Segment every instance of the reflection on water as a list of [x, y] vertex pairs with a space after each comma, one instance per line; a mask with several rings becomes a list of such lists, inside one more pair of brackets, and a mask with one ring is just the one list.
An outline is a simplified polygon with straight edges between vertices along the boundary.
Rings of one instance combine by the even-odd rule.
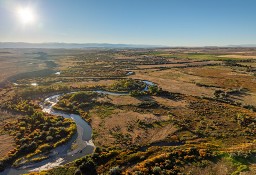
[[37, 86], [39, 84], [35, 83], [31, 83], [32, 86]]

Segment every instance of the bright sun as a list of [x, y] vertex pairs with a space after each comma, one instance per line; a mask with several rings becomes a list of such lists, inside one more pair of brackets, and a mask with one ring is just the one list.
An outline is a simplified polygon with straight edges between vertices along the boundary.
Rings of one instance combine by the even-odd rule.
[[22, 23], [26, 24], [33, 23], [35, 21], [35, 17], [34, 13], [31, 8], [25, 7], [27, 8], [19, 8], [17, 12], [19, 18]]

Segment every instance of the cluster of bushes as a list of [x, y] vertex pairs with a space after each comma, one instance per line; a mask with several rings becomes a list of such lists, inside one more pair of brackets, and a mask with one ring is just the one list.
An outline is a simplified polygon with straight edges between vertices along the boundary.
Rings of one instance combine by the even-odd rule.
[[224, 62], [226, 66], [241, 66], [241, 65], [237, 63], [237, 60], [225, 60]]
[[[122, 69], [120, 65], [116, 65], [111, 62], [109, 61], [111, 60], [107, 60], [109, 66], [106, 66], [106, 63], [98, 64], [87, 64], [81, 63], [77, 66], [74, 66], [68, 70], [62, 71], [62, 76], [81, 77], [81, 76], [92, 77], [107, 77], [111, 78], [116, 77], [121, 77], [126, 75], [126, 71]], [[89, 62], [91, 63], [95, 63], [96, 59], [91, 61]], [[88, 63], [88, 60], [85, 61]]]
[[256, 107], [252, 105], [244, 105], [243, 107], [250, 110], [254, 112], [256, 112]]
[[251, 59], [246, 59], [248, 60], [239, 60], [239, 62], [236, 60], [228, 60], [224, 61], [225, 65], [227, 66], [236, 67], [240, 67], [245, 68], [245, 71], [248, 72], [254, 72], [255, 70], [256, 69], [251, 66], [240, 64], [238, 63], [241, 62], [252, 62], [255, 60]]
[[82, 92], [70, 93], [72, 94], [67, 94], [61, 97], [61, 98], [58, 102], [53, 108], [58, 110], [67, 111], [71, 112], [76, 113], [80, 110], [79, 109], [85, 108], [86, 106], [90, 105], [95, 102], [95, 100], [99, 95], [98, 93], [94, 92], [84, 91], [80, 91]]
[[256, 121], [249, 111], [247, 111], [240, 107], [236, 107], [228, 104], [217, 102], [219, 101], [211, 101], [203, 99], [203, 100], [198, 99], [192, 102], [191, 100], [189, 107], [191, 112], [187, 115], [181, 115], [178, 117], [173, 117], [172, 122], [180, 128], [191, 131], [201, 137], [205, 137], [212, 136], [218, 138], [223, 138], [239, 136], [249, 136], [255, 134], [256, 124], [255, 126]]
[[16, 90], [16, 94], [24, 98], [30, 98], [32, 96], [40, 94], [56, 92], [67, 92], [73, 89], [71, 88], [73, 87], [64, 85], [56, 84], [58, 85], [44, 86], [34, 87], [30, 87], [20, 88]]
[[79, 168], [75, 171], [77, 175], [82, 174], [94, 175], [97, 174], [97, 167], [101, 165], [106, 163], [113, 158], [118, 155], [119, 151], [115, 150], [108, 150], [97, 147], [94, 152], [93, 155], [89, 155], [75, 161], [75, 166]]
[[[184, 165], [196, 162], [197, 163], [202, 164], [214, 157], [212, 153], [208, 149], [191, 148], [177, 149], [167, 148], [163, 151], [160, 147], [153, 147], [143, 152], [132, 150], [120, 150], [106, 149], [96, 148], [95, 153], [82, 158], [75, 161], [74, 166], [77, 167], [75, 174], [109, 174], [111, 175], [128, 174], [176, 174], [180, 173]], [[132, 166], [134, 168], [127, 168]]]
[[15, 142], [17, 146], [16, 148], [8, 153], [8, 157], [2, 160], [5, 166], [12, 163], [16, 159], [27, 154], [26, 158], [30, 158], [37, 154], [47, 151], [69, 140], [76, 131], [76, 126], [73, 120], [71, 119], [64, 118], [60, 116], [55, 116], [45, 115], [34, 107], [31, 103], [25, 100], [26, 101], [19, 101], [17, 104], [13, 104], [8, 107], [17, 112], [27, 114], [27, 116], [21, 117], [14, 121], [8, 122], [4, 125], [4, 130], [11, 135], [15, 137]]
[[249, 128], [246, 131], [250, 133], [255, 133], [256, 131], [256, 119], [246, 115], [240, 114], [242, 113], [238, 113], [234, 118], [241, 127]]
[[234, 168], [233, 172], [230, 174], [234, 175], [243, 174], [240, 172], [248, 171], [249, 169], [249, 165], [253, 162], [255, 162], [255, 145], [254, 147], [250, 147], [249, 149], [243, 148], [238, 150], [240, 151], [233, 151], [229, 153], [220, 154], [221, 156], [222, 157], [229, 161], [233, 166]]
[[152, 85], [151, 87], [149, 84], [148, 89], [144, 90], [145, 91], [138, 90], [134, 90], [130, 91], [130, 95], [132, 96], [136, 96], [151, 95], [164, 95], [166, 92], [161, 89], [163, 88], [160, 88], [156, 85]]
[[1, 108], [8, 111], [15, 112], [20, 114], [31, 115], [35, 113], [35, 111], [37, 111], [40, 107], [33, 104], [31, 101], [27, 100], [23, 100], [22, 98], [18, 98], [18, 99], [10, 101], [7, 101], [2, 104], [1, 103]]
[[144, 101], [146, 102], [142, 102], [137, 105], [137, 107], [142, 108], [155, 108], [159, 107], [159, 104], [157, 102], [153, 101]]
[[203, 149], [192, 148], [189, 148], [180, 150], [182, 149], [175, 150], [165, 153], [159, 154], [155, 156], [149, 158], [137, 164], [132, 170], [127, 172], [127, 174], [134, 174], [132, 173], [141, 174], [171, 174], [176, 174], [180, 173], [183, 166], [194, 162], [199, 162], [210, 159], [212, 156], [211, 152], [209, 150]]
[[34, 153], [27, 157], [29, 158], [36, 154], [47, 151], [69, 140], [76, 131], [76, 126], [72, 119], [65, 119], [62, 117], [58, 117], [44, 116], [40, 113], [36, 113], [31, 116], [23, 117], [19, 119], [16, 123], [9, 123], [5, 124], [4, 129], [10, 133], [10, 134], [15, 136], [15, 141], [17, 145], [17, 149], [14, 150], [9, 153], [9, 157], [17, 157], [16, 154], [21, 155], [25, 155], [29, 153]]
[[130, 78], [128, 79], [122, 79], [116, 82], [110, 86], [110, 90], [117, 91], [126, 91], [124, 92], [130, 91], [128, 92], [133, 91], [142, 91], [146, 86], [147, 85], [143, 82], [138, 80], [135, 80]]
[[243, 88], [239, 88], [235, 89], [231, 89], [227, 91], [219, 90], [215, 90], [214, 94], [215, 98], [224, 99], [228, 99], [226, 98], [230, 97], [230, 95], [234, 95], [237, 96], [245, 94], [248, 90], [249, 89]]
[[88, 85], [90, 86], [84, 85], [67, 85], [59, 84], [55, 84], [53, 85], [47, 86], [29, 87], [22, 88], [20, 87], [17, 89], [16, 89], [15, 93], [18, 94], [16, 95], [25, 99], [29, 99], [33, 96], [37, 96], [39, 94], [47, 94], [55, 92], [61, 93], [64, 92], [76, 91], [80, 91], [84, 90], [84, 91], [88, 90], [101, 89], [104, 87], [100, 85]]

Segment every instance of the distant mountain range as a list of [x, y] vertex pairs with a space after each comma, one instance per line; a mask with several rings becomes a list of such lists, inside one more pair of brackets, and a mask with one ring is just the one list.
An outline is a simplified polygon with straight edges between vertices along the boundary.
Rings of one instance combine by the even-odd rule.
[[[43, 43], [36, 43], [16, 42], [0, 42], [0, 48], [63, 48], [67, 49], [82, 48], [169, 48], [173, 48], [174, 46], [155, 45], [151, 45], [127, 44], [121, 44], [101, 43], [59, 43], [55, 42]], [[256, 44], [243, 44], [239, 45], [235, 45], [217, 46], [201, 46], [204, 47], [211, 47], [209, 48], [216, 47], [256, 47]], [[176, 47], [181, 47], [186, 48], [186, 46], [175, 46]]]
[[256, 47], [256, 44], [243, 44], [241, 45], [228, 45], [228, 47]]
[[101, 43], [78, 43], [34, 43], [16, 42], [0, 42], [0, 48], [68, 48], [91, 48], [155, 48], [166, 47], [168, 46], [154, 45], [142, 45], [124, 44], [119, 44]]

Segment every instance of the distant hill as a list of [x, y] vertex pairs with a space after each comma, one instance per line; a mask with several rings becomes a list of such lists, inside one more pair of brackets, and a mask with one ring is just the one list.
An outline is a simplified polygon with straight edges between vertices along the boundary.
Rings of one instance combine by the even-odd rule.
[[154, 48], [165, 47], [167, 46], [153, 45], [142, 45], [124, 44], [119, 44], [101, 43], [86, 43], [82, 44], [76, 43], [34, 43], [16, 42], [0, 42], [0, 48]]
[[240, 45], [229, 45], [226, 47], [256, 47], [256, 44], [242, 44]]
[[[16, 42], [0, 42], [0, 48], [61, 48], [70, 49], [79, 48], [77, 49], [84, 48], [175, 48], [174, 46], [154, 45], [126, 44], [121, 44], [101, 43], [59, 43], [55, 42], [43, 43], [36, 43]], [[236, 45], [216, 46], [200, 46], [203, 47], [209, 48], [228, 47], [256, 47], [256, 44], [243, 44], [241, 45]], [[184, 46], [180, 46], [178, 47], [187, 48]]]

